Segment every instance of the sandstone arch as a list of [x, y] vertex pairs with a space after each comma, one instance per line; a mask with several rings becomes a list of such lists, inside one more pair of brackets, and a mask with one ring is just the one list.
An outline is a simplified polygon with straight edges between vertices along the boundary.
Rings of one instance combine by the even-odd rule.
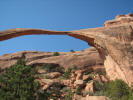
[[0, 32], [0, 41], [6, 40], [12, 38], [24, 35], [40, 34], [59, 35], [68, 35], [85, 41], [90, 45], [95, 47], [99, 52], [99, 53], [104, 61], [104, 64], [107, 74], [111, 80], [113, 80], [117, 78], [122, 79], [130, 85], [133, 81], [133, 14], [130, 14], [126, 15], [121, 15], [117, 16], [115, 20], [105, 22], [104, 27], [103, 27], [88, 29], [79, 30], [71, 31], [54, 31], [39, 29], [26, 29], [22, 28], [12, 29]]

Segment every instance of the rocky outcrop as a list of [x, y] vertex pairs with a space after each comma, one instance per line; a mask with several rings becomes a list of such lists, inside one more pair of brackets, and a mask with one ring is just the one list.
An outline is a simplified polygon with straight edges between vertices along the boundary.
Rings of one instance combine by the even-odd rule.
[[[104, 89], [105, 91], [105, 83], [106, 85], [108, 81], [105, 80], [109, 80], [108, 79], [104, 73], [100, 73], [94, 72], [95, 71], [89, 69], [89, 67], [85, 68], [71, 68], [65, 69], [61, 67], [57, 67], [50, 65], [51, 66], [47, 66], [43, 65], [45, 66], [35, 67], [37, 68], [37, 72], [35, 76], [36, 80], [37, 81], [39, 82], [41, 87], [40, 86], [40, 91], [44, 90], [47, 92], [45, 93], [50, 93], [50, 97], [51, 96], [55, 98], [55, 100], [64, 100], [64, 99], [68, 100], [67, 97], [68, 96], [74, 99], [71, 100], [88, 100], [88, 99], [92, 100], [94, 97], [90, 96], [92, 95], [96, 95], [97, 93], [101, 93]], [[96, 100], [105, 100], [103, 99], [107, 97], [102, 98], [99, 96], [102, 99], [97, 99], [99, 98], [96, 96], [97, 98], [93, 99]], [[103, 85], [98, 85], [98, 84], [102, 84]], [[49, 69], [50, 67], [50, 71]], [[80, 78], [79, 76], [80, 74]], [[102, 93], [101, 95], [103, 95]], [[59, 70], [56, 70], [57, 69]]]
[[104, 96], [86, 96], [85, 98], [79, 99], [82, 100], [110, 100], [110, 99]]
[[[3, 68], [10, 67], [10, 66], [15, 64], [16, 63], [18, 59], [23, 58], [25, 58], [27, 66], [28, 65], [30, 65], [41, 66], [48, 63], [56, 65], [59, 65], [65, 68], [70, 67], [77, 66], [79, 68], [88, 67], [92, 68], [91, 66], [97, 66], [95, 67], [94, 68], [94, 70], [104, 70], [103, 63], [103, 62], [99, 56], [99, 55], [96, 49], [94, 48], [89, 48], [83, 51], [67, 52], [59, 52], [59, 56], [54, 56], [54, 52], [45, 52], [29, 51], [21, 51], [16, 53], [10, 54], [4, 54], [4, 55], [0, 57], [0, 67]], [[41, 70], [40, 72], [42, 72]]]
[[103, 25], [106, 27], [110, 26], [117, 25], [125, 23], [129, 23], [133, 22], [133, 14], [129, 14], [125, 15], [121, 15], [115, 16], [117, 17], [113, 20], [108, 21]]
[[94, 28], [90, 29], [86, 29], [80, 30], [60, 32], [61, 31], [51, 31], [40, 29], [23, 29], [21, 28], [17, 29], [13, 29], [5, 31], [1, 31], [0, 34], [0, 41], [6, 40], [12, 38], [19, 36], [25, 35], [40, 34], [59, 35], [68, 35], [85, 41], [89, 43], [88, 44], [96, 48], [104, 61], [104, 66], [106, 70], [108, 77], [113, 80], [117, 78], [124, 80], [124, 81], [130, 85], [133, 81], [133, 20], [133, 14], [130, 14], [126, 15], [120, 15], [116, 17], [116, 19], [111, 21], [105, 22], [104, 27]]

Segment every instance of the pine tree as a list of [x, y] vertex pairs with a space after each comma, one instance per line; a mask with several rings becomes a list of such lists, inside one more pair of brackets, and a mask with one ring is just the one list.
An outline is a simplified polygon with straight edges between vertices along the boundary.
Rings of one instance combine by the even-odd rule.
[[0, 100], [35, 100], [37, 97], [37, 91], [39, 88], [39, 83], [35, 81], [34, 75], [36, 74], [36, 69], [31, 66], [27, 66], [25, 63], [24, 59], [19, 59], [21, 60], [18, 60], [16, 65], [14, 65], [7, 69], [3, 70], [1, 70], [0, 77]]

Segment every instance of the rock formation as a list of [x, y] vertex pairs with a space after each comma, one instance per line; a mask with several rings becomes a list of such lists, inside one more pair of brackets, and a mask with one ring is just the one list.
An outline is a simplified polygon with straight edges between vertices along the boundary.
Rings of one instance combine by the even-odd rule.
[[115, 20], [105, 22], [104, 27], [95, 28], [89, 29], [78, 30], [70, 31], [51, 31], [40, 29], [26, 29], [20, 28], [16, 29], [12, 29], [0, 32], [0, 41], [6, 40], [12, 38], [24, 35], [40, 34], [59, 35], [68, 35], [85, 41], [89, 43], [88, 44], [96, 48], [104, 62], [104, 66], [106, 70], [108, 77], [112, 80], [116, 79], [117, 78], [124, 80], [127, 84], [131, 85], [133, 81], [133, 41], [132, 43], [133, 37], [133, 14], [129, 14], [127, 15], [121, 15], [117, 16]]
[[133, 14], [128, 14], [126, 15], [120, 15], [116, 16], [115, 20], [112, 20], [105, 22], [104, 26], [106, 27], [115, 25], [119, 25], [120, 24], [133, 22]]
[[99, 55], [96, 49], [94, 48], [89, 48], [87, 49], [82, 51], [68, 52], [59, 52], [59, 56], [54, 56], [54, 52], [46, 52], [30, 51], [21, 51], [16, 53], [10, 54], [4, 54], [4, 55], [0, 57], [0, 66], [1, 68], [5, 68], [10, 67], [10, 66], [15, 64], [16, 63], [18, 59], [23, 58], [25, 58], [27, 66], [28, 65], [30, 65], [41, 66], [48, 63], [61, 66], [65, 68], [70, 67], [77, 66], [79, 68], [88, 67], [92, 68], [91, 65], [92, 66], [96, 66], [94, 67], [93, 68], [94, 70], [103, 70], [104, 72], [103, 62], [99, 56]]

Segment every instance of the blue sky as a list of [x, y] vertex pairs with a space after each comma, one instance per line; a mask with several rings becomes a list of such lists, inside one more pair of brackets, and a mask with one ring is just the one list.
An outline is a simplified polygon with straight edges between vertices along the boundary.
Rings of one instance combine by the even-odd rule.
[[[40, 28], [45, 29], [62, 31], [75, 30], [98, 27], [103, 26], [103, 25], [106, 20], [113, 19], [116, 15], [121, 14], [133, 13], [133, 0], [0, 0], [0, 31], [13, 28]], [[0, 55], [4, 54], [11, 53], [23, 50], [27, 50], [46, 51], [57, 51], [61, 52], [62, 51], [68, 52], [71, 50], [69, 49], [77, 50], [81, 50], [85, 49], [89, 47], [87, 43], [83, 41], [67, 36], [62, 36], [34, 35], [30, 35], [28, 36], [23, 36], [8, 40], [0, 42]]]

